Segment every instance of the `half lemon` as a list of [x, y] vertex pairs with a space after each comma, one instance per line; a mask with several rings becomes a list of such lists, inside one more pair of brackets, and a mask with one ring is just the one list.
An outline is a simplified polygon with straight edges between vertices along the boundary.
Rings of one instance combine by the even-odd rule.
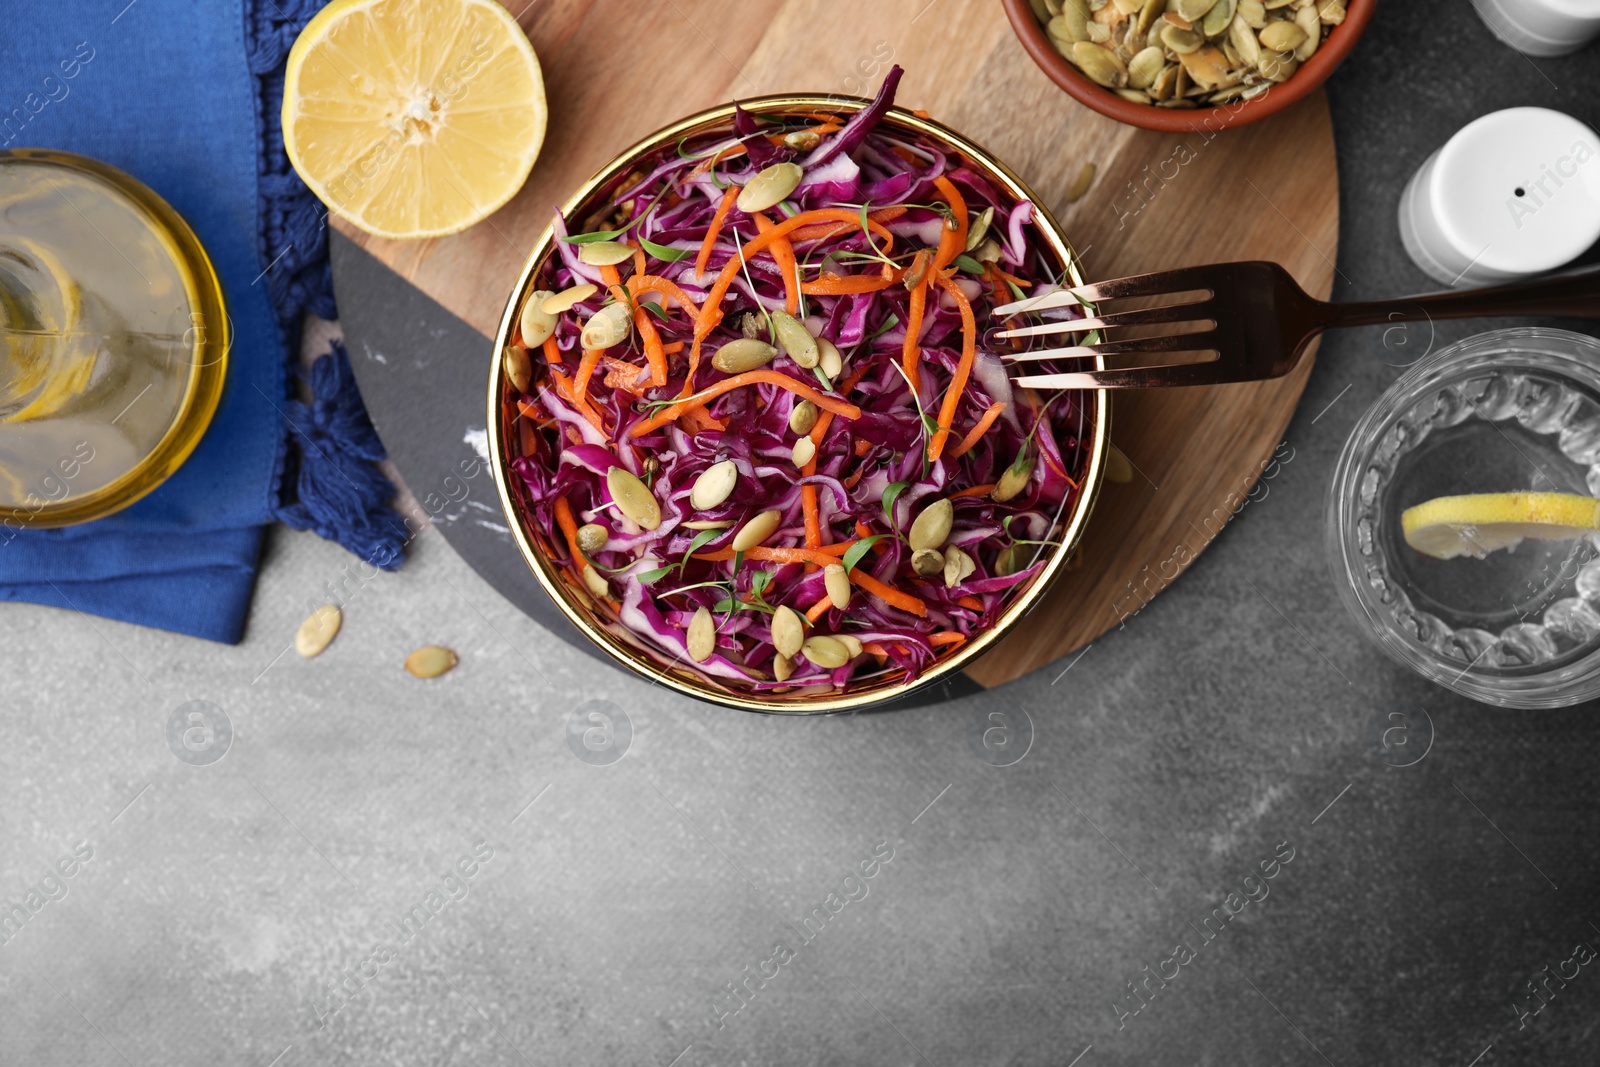
[[547, 106], [539, 62], [524, 31], [496, 0], [334, 0], [310, 21], [295, 42], [287, 61], [281, 121], [286, 152], [296, 171], [329, 209], [368, 233], [391, 238], [425, 238], [457, 232], [485, 218], [507, 202], [524, 184], [541, 148], [547, 125]]
[[1600, 529], [1600, 499], [1570, 494], [1539, 492], [1519, 492], [1440, 497], [1404, 510], [1401, 519], [1405, 541], [1414, 549], [1439, 560], [1468, 556], [1483, 558], [1488, 552], [1513, 547], [1525, 539], [1553, 541], [1577, 539]]

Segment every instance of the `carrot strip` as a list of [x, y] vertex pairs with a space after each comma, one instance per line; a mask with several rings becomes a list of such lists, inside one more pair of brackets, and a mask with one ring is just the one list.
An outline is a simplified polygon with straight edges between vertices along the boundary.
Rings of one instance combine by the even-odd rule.
[[[788, 563], [815, 563], [823, 566], [836, 562], [857, 542], [853, 540], [814, 549], [810, 548], [758, 546], [745, 550], [744, 555], [750, 559]], [[710, 562], [732, 561], [736, 554], [732, 548], [714, 550], [695, 554], [694, 559]]]
[[589, 564], [577, 542], [577, 526], [569, 501], [564, 497], [558, 497], [554, 505], [554, 514], [568, 544], [571, 559], [580, 574]]
[[810, 386], [778, 371], [758, 369], [726, 378], [691, 396], [668, 406], [651, 418], [636, 425], [629, 435], [638, 437], [675, 420], [686, 411], [705, 406], [709, 401], [733, 389], [760, 383], [775, 385], [811, 401], [820, 408], [851, 419], [859, 418], [861, 413], [859, 407], [823, 394]]
[[975, 361], [976, 341], [975, 317], [970, 303], [964, 293], [956, 283], [940, 274], [936, 274], [939, 283], [954, 299], [961, 314], [963, 333], [963, 348], [956, 372], [945, 394], [938, 421], [938, 428], [929, 444], [929, 461], [937, 461], [949, 435], [955, 414]]
[[698, 318], [700, 308], [684, 289], [668, 279], [654, 275], [644, 275], [631, 278], [627, 287], [635, 297], [646, 292], [657, 292], [673, 300], [693, 319]]
[[809, 622], [814, 623], [832, 607], [831, 597], [825, 596], [823, 598], [806, 610], [805, 614]]
[[857, 568], [850, 571], [849, 575], [853, 583], [892, 606], [899, 608], [919, 617], [926, 617], [928, 608], [923, 601], [884, 583]]
[[703, 408], [697, 408], [686, 413], [682, 418], [682, 424], [692, 433], [697, 433], [708, 429], [720, 431], [727, 430], [727, 421], [714, 418]]
[[843, 276], [839, 275], [825, 274], [814, 281], [800, 283], [799, 292], [808, 295], [848, 295], [880, 291], [888, 288], [894, 283], [894, 279], [864, 274]]
[[[705, 338], [721, 318], [718, 306], [732, 284], [741, 267], [741, 263], [765, 248], [778, 238], [783, 237], [807, 224], [820, 221], [859, 221], [859, 214], [845, 209], [823, 208], [799, 213], [763, 233], [759, 233], [743, 246], [742, 255], [735, 255], [725, 264], [703, 303], [695, 331], [695, 338]], [[894, 235], [880, 224], [871, 222], [869, 217], [868, 230], [880, 235], [885, 241], [884, 254], [892, 252]]]
[[[798, 315], [800, 294], [798, 264], [790, 240], [786, 237], [780, 237], [773, 240], [771, 247], [771, 252], [782, 276], [786, 294], [785, 301], [785, 309], [791, 315]], [[764, 212], [757, 212], [754, 216], [759, 233], [767, 233], [775, 226]]]
[[949, 177], [942, 175], [934, 179], [934, 184], [950, 204], [952, 216], [957, 221], [957, 229], [953, 231], [947, 228], [943, 231], [938, 249], [934, 259], [933, 270], [942, 270], [951, 263], [965, 250], [969, 229], [965, 201]]
[[962, 439], [950, 455], [952, 459], [958, 458], [970, 451], [993, 424], [1008, 404], [1003, 401], [997, 401], [989, 406], [974, 426]]
[[928, 284], [926, 280], [916, 286], [911, 293], [906, 328], [906, 333], [902, 353], [902, 366], [914, 397], [917, 393], [918, 377], [917, 369], [920, 358], [920, 349], [918, 338], [923, 322]]
[[988, 483], [969, 487], [950, 494], [948, 499], [954, 499], [970, 497], [981, 497], [993, 492], [997, 486], [993, 483]]
[[854, 447], [854, 452], [857, 457], [864, 457], [873, 447], [872, 442], [863, 438], [856, 441]]
[[684, 350], [685, 346], [684, 341], [675, 341], [663, 345], [663, 352], [668, 355], [680, 353]]
[[[841, 235], [853, 229], [859, 229], [859, 215], [853, 221], [847, 222], [822, 223], [803, 226], [791, 233], [790, 240], [795, 243], [816, 240], [827, 239]], [[868, 216], [870, 222], [885, 224], [898, 218], [908, 210], [903, 206], [894, 206], [870, 212]]]
[[725, 192], [713, 216], [695, 262], [696, 277], [705, 273], [710, 255], [724, 223], [740, 191], [737, 187], [730, 186]]
[[562, 358], [559, 347], [553, 334], [543, 342], [543, 351], [548, 363], [559, 366], [562, 362]]
[[969, 594], [959, 597], [956, 602], [960, 606], [968, 608], [972, 610], [981, 612], [985, 609], [983, 603], [976, 597]]
[[801, 488], [807, 548], [816, 549], [822, 544], [822, 537], [817, 489], [816, 485], [806, 485]]
[[936, 647], [947, 645], [959, 645], [967, 639], [965, 635], [951, 631], [939, 631], [931, 634], [928, 638], [930, 644]]
[[866, 472], [865, 466], [862, 466], [853, 473], [844, 479], [842, 483], [847, 489], [853, 489], [860, 481]]
[[517, 402], [518, 409], [521, 414], [531, 419], [538, 419], [543, 416], [536, 405], [520, 399]]
[[629, 239], [627, 244], [634, 249], [632, 260], [635, 277], [642, 276], [646, 273], [646, 267], [647, 263], [644, 251], [637, 241]]

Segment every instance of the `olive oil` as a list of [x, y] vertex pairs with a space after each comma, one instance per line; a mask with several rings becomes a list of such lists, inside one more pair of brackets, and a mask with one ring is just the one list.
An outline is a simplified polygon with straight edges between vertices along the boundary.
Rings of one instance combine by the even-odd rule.
[[45, 150], [0, 151], [0, 470], [0, 542], [19, 529], [88, 521], [130, 504], [162, 483], [193, 450], [215, 410], [224, 374], [229, 333], [219, 283], [202, 247], [182, 219], [154, 193], [123, 173], [82, 157]]

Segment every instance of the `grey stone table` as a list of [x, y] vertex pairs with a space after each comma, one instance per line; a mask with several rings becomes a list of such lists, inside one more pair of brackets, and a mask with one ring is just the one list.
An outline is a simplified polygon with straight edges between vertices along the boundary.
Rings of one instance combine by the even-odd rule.
[[[1595, 1061], [1600, 973], [1586, 944], [1600, 945], [1596, 708], [1534, 714], [1501, 712], [1453, 698], [1376, 657], [1335, 602], [1320, 543], [1321, 502], [1335, 454], [1356, 417], [1419, 351], [1467, 331], [1351, 335], [1330, 339], [1288, 438], [1294, 457], [1178, 584], [1081, 655], [998, 691], [890, 713], [810, 720], [739, 715], [688, 701], [603, 666], [536, 625], [427, 530], [401, 574], [371, 576], [330, 543], [279, 531], [271, 540], [244, 644], [229, 649], [51, 609], [7, 605], [0, 619], [8, 655], [0, 733], [0, 902], [23, 904], [26, 920], [0, 929], [0, 1065], [115, 1065], [896, 1063], [901, 1064], [1563, 1064]], [[1426, 287], [1399, 252], [1391, 219], [1404, 177], [1451, 131], [1493, 106], [1546, 103], [1596, 122], [1597, 53], [1533, 64], [1496, 45], [1463, 2], [1389, 2], [1334, 85], [1345, 217], [1337, 296], [1353, 299]], [[286, 647], [301, 617], [332, 594], [346, 604], [345, 630], [322, 658], [306, 663]], [[405, 651], [433, 641], [459, 649], [461, 667], [428, 683], [398, 669]], [[1004, 758], [975, 741], [989, 727], [1010, 731]], [[486, 499], [472, 482], [451, 513]], [[391, 442], [415, 428], [384, 420]]]

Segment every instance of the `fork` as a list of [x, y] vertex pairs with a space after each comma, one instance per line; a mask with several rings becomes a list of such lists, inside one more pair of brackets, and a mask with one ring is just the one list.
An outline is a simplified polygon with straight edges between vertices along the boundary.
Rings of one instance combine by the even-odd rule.
[[[1091, 317], [999, 330], [994, 338], [1021, 339], [1159, 324], [1192, 323], [1186, 332], [1004, 354], [1018, 385], [1045, 389], [1115, 389], [1225, 384], [1278, 378], [1296, 369], [1314, 338], [1330, 328], [1427, 320], [1517, 315], [1559, 315], [1600, 318], [1600, 270], [1594, 269], [1484, 289], [1444, 292], [1391, 301], [1331, 303], [1311, 298], [1279, 264], [1251, 261], [1194, 267], [1140, 275], [1060, 290], [994, 308], [996, 318], [1137, 297], [1164, 297], [1171, 301], [1152, 308], [1106, 313], [1093, 306]], [[1135, 365], [1070, 370], [1062, 373], [1017, 374], [1018, 365], [1041, 360], [1073, 362], [1183, 352], [1212, 353], [1209, 358], [1184, 362], [1140, 362]], [[1179, 300], [1179, 294], [1202, 294]]]

